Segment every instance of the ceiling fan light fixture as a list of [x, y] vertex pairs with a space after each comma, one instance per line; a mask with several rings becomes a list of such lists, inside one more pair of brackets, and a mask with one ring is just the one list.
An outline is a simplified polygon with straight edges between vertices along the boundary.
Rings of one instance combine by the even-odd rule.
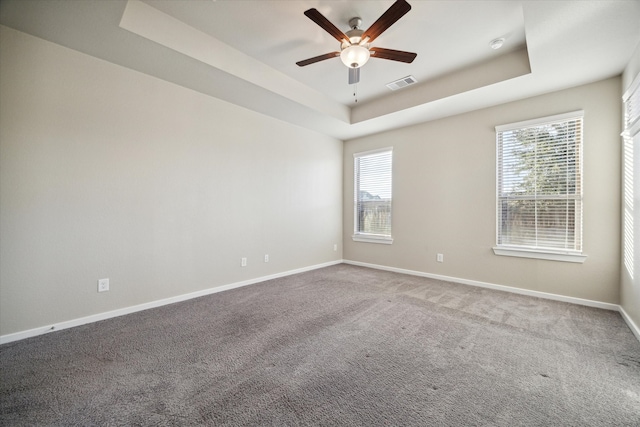
[[368, 61], [370, 57], [370, 53], [368, 48], [360, 45], [351, 45], [343, 48], [341, 52], [340, 57], [342, 61], [347, 67], [352, 68], [358, 68], [364, 65]]

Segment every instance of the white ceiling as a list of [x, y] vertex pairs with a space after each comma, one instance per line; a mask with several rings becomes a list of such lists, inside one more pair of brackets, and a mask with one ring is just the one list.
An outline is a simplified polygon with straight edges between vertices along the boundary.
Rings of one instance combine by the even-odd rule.
[[[128, 67], [268, 115], [342, 139], [348, 139], [596, 81], [620, 74], [640, 40], [640, 0], [516, 1], [430, 1], [408, 0], [413, 9], [374, 41], [376, 46], [418, 53], [412, 65], [373, 58], [362, 69], [355, 102], [354, 87], [347, 84], [347, 68], [336, 58], [303, 67], [296, 66], [294, 62], [340, 49], [337, 41], [302, 13], [314, 7], [345, 33], [350, 17], [359, 16], [367, 29], [394, 1], [255, 0], [1, 0], [0, 23], [105, 60]], [[384, 85], [409, 74], [417, 78], [418, 84], [393, 92]], [[505, 47], [494, 52], [488, 43], [496, 37], [506, 37]]]

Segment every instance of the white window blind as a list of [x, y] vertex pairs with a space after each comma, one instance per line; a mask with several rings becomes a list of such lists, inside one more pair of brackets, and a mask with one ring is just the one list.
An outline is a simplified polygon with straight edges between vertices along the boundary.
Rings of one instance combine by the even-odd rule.
[[384, 243], [391, 243], [392, 186], [392, 148], [354, 154], [354, 203], [355, 207], [354, 218], [354, 240]]
[[623, 222], [623, 260], [625, 268], [630, 277], [634, 278], [637, 262], [634, 254], [635, 232], [637, 225], [634, 225], [639, 216], [634, 206], [637, 190], [634, 186], [638, 179], [634, 172], [640, 162], [640, 157], [634, 148], [640, 144], [640, 74], [634, 80], [628, 90], [623, 97], [623, 102], [625, 114], [624, 120], [625, 128], [622, 134], [623, 140], [624, 169], [623, 184], [624, 201]]
[[582, 250], [582, 142], [583, 112], [576, 112], [530, 121], [496, 127], [497, 137], [497, 248], [510, 248], [534, 251], [579, 254]]
[[[623, 190], [624, 194], [623, 231], [623, 255], [624, 265], [631, 278], [634, 279], [634, 269], [635, 265], [634, 250], [634, 149], [634, 138], [628, 135], [623, 135], [624, 145], [624, 186]], [[640, 142], [640, 134], [636, 135], [637, 143]]]
[[637, 133], [639, 129], [634, 125], [640, 124], [640, 76], [635, 78], [633, 83], [623, 97], [625, 120], [625, 130], [628, 133]]

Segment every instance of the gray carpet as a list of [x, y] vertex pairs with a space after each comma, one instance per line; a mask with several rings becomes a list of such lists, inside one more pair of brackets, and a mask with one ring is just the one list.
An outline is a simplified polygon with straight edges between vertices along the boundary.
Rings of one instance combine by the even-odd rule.
[[640, 425], [640, 345], [618, 313], [428, 279], [345, 265], [338, 265], [0, 346], [0, 425], [115, 425], [324, 426], [475, 426], [554, 425], [573, 426]]

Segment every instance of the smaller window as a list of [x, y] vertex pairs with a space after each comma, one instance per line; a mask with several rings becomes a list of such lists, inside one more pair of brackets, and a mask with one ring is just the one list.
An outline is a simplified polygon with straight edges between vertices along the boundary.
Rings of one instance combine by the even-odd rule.
[[391, 244], [393, 240], [391, 236], [392, 201], [392, 147], [383, 149], [354, 154], [354, 181], [355, 185], [354, 192], [354, 231], [353, 240], [364, 242]]

